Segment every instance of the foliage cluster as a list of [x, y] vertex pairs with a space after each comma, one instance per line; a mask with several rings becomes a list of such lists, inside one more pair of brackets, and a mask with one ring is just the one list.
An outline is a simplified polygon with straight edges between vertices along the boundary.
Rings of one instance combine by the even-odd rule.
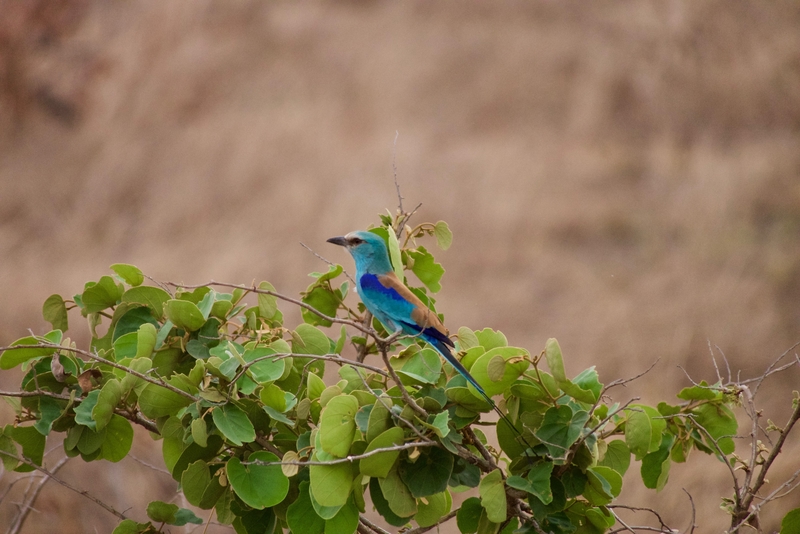
[[[488, 394], [495, 397], [516, 428], [496, 424], [496, 447], [481, 430], [492, 407], [432, 349], [416, 338], [391, 336], [358, 305], [349, 304], [350, 283], [340, 264], [311, 275], [313, 281], [298, 300], [279, 294], [268, 281], [251, 286], [215, 283], [193, 286], [156, 282], [146, 286], [144, 273], [132, 265], [115, 264], [112, 275], [102, 276], [69, 300], [53, 294], [42, 310], [53, 331], [17, 340], [0, 355], [0, 369], [24, 369], [20, 391], [2, 393], [13, 400], [18, 417], [0, 430], [0, 453], [6, 471], [46, 471], [43, 456], [48, 435], [63, 434], [66, 456], [118, 462], [129, 454], [136, 425], [145, 428], [161, 446], [164, 464], [191, 505], [215, 512], [217, 522], [232, 525], [238, 534], [386, 532], [363, 516], [371, 504], [388, 524], [421, 533], [454, 517], [461, 533], [604, 533], [622, 524], [615, 505], [625, 474], [635, 461], [645, 487], [659, 490], [666, 485], [672, 464], [685, 462], [693, 450], [712, 455], [733, 467], [737, 420], [732, 409], [741, 403], [741, 386], [699, 383], [681, 390], [675, 404], [612, 403], [606, 392], [626, 379], [604, 385], [592, 367], [569, 379], [558, 343], [552, 338], [539, 353], [512, 346], [499, 330], [459, 328], [455, 336], [458, 357]], [[381, 225], [372, 230], [386, 239], [398, 277], [412, 272], [422, 285], [411, 289], [433, 309], [444, 269], [419, 241], [432, 238], [442, 248], [449, 247], [453, 236], [444, 222], [407, 227], [408, 213], [381, 216]], [[203, 522], [190, 510], [155, 500], [145, 510], [149, 520], [137, 521], [98, 501], [121, 519], [115, 534], [163, 532], [166, 526]], [[67, 337], [71, 309], [89, 320], [91, 346], [83, 350]], [[301, 306], [303, 323], [288, 327], [278, 303]], [[453, 510], [453, 494], [473, 489], [477, 492]], [[367, 363], [376, 356], [384, 361], [383, 367]], [[349, 345], [355, 358], [341, 356]]]

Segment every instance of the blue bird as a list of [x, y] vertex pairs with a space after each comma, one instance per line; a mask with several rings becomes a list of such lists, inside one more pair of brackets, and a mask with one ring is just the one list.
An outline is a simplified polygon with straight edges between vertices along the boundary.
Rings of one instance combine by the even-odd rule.
[[373, 233], [364, 231], [355, 231], [341, 237], [329, 238], [328, 242], [345, 247], [355, 260], [356, 268], [356, 284], [358, 293], [366, 308], [391, 332], [401, 331], [409, 335], [418, 336], [431, 345], [473, 386], [515, 433], [521, 437], [519, 432], [506, 416], [499, 409], [469, 372], [453, 354], [454, 343], [448, 336], [448, 331], [436, 315], [413, 293], [404, 284], [393, 271], [385, 242], [381, 237]]

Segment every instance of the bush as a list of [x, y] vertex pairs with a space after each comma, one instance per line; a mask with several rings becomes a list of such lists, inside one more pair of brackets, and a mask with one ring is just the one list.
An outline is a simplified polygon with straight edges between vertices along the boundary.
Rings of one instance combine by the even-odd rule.
[[[268, 282], [250, 286], [213, 282], [196, 286], [167, 283], [144, 285], [145, 275], [133, 265], [115, 264], [112, 270], [69, 300], [53, 294], [42, 310], [54, 330], [17, 340], [0, 355], [0, 369], [22, 368], [25, 374], [19, 391], [1, 393], [16, 400], [17, 419], [0, 431], [0, 452], [5, 470], [56, 475], [42, 466], [46, 440], [53, 433], [65, 433], [64, 450], [68, 457], [118, 462], [129, 454], [136, 425], [161, 442], [164, 463], [191, 506], [215, 512], [217, 521], [249, 534], [272, 532], [321, 533], [384, 532], [362, 516], [371, 503], [388, 524], [421, 533], [453, 518], [463, 533], [603, 533], [620, 524], [616, 502], [632, 460], [637, 462], [645, 486], [659, 491], [666, 485], [672, 464], [685, 462], [693, 450], [718, 458], [730, 469], [736, 495], [726, 501], [732, 516], [731, 529], [756, 524], [762, 506], [795, 486], [796, 473], [774, 492], [756, 501], [768, 471], [800, 413], [795, 395], [793, 415], [785, 426], [761, 430], [753, 398], [764, 379], [786, 368], [777, 361], [756, 381], [698, 383], [679, 391], [677, 404], [610, 403], [608, 391], [633, 379], [602, 383], [593, 367], [568, 379], [558, 342], [551, 338], [540, 353], [509, 345], [501, 331], [459, 328], [454, 337], [461, 362], [508, 416], [496, 425], [496, 446], [480, 429], [481, 417], [494, 409], [440, 355], [417, 338], [391, 336], [350, 297], [351, 284], [340, 265], [331, 265], [327, 272], [310, 274], [314, 280], [298, 300], [281, 294]], [[386, 238], [397, 273], [413, 272], [423, 285], [411, 290], [433, 309], [444, 269], [419, 241], [433, 238], [441, 248], [448, 248], [453, 237], [445, 222], [407, 227], [410, 215], [400, 210], [396, 217], [385, 216], [373, 231]], [[147, 508], [148, 522], [138, 523], [100, 499], [89, 496], [122, 520], [114, 533], [162, 532], [168, 526], [203, 522], [191, 510], [155, 500]], [[70, 309], [88, 318], [92, 336], [89, 348], [79, 348], [67, 336]], [[736, 408], [750, 416], [750, 457], [743, 460], [735, 454]], [[301, 306], [303, 323], [287, 328], [279, 305]], [[452, 493], [476, 487], [478, 492], [453, 510]], [[784, 532], [799, 532], [797, 509], [784, 518]], [[778, 436], [768, 449], [757, 437], [766, 432]], [[364, 362], [372, 355], [380, 356], [384, 366]], [[341, 356], [349, 345], [355, 358]], [[664, 524], [648, 530], [668, 531]]]

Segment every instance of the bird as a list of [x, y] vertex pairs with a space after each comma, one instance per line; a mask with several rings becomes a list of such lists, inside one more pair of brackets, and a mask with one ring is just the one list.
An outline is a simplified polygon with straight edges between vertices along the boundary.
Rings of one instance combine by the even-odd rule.
[[403, 282], [395, 273], [391, 264], [386, 244], [382, 237], [369, 231], [354, 231], [346, 235], [330, 238], [327, 242], [345, 247], [355, 261], [356, 269], [355, 281], [358, 295], [368, 311], [380, 321], [389, 332], [401, 332], [405, 334], [419, 337], [429, 344], [466, 379], [510, 428], [530, 447], [519, 431], [452, 352], [456, 345], [449, 337], [449, 333], [437, 315], [424, 304]]

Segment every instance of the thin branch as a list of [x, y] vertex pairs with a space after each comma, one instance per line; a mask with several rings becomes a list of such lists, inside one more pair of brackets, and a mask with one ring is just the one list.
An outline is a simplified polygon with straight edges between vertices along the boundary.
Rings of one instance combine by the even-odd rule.
[[694, 502], [692, 496], [685, 488], [681, 488], [686, 494], [689, 499], [692, 511], [691, 522], [690, 526], [687, 531], [687, 534], [692, 534], [697, 526], [696, 523], [696, 510]]
[[385, 347], [381, 347], [381, 353], [382, 357], [389, 373], [394, 382], [398, 385], [403, 399], [409, 407], [422, 417], [424, 421], [427, 421], [428, 417], [427, 411], [416, 403], [410, 396], [393, 368], [390, 364]]
[[49, 471], [49, 474], [44, 474], [33, 492], [26, 498], [18, 515], [13, 524], [8, 529], [7, 534], [18, 534], [22, 527], [28, 515], [33, 508], [34, 503], [38, 497], [44, 486], [52, 477], [56, 473], [72, 458], [65, 456]]
[[63, 350], [79, 354], [103, 364], [122, 370], [145, 381], [168, 389], [195, 402], [201, 399], [170, 384], [162, 379], [155, 379], [118, 363], [101, 357], [86, 350], [48, 343], [40, 343], [29, 345], [19, 345], [0, 347], [0, 353], [9, 350], [28, 348], [45, 348], [59, 350]]
[[394, 139], [392, 155], [392, 166], [395, 186], [397, 194], [398, 200], [398, 205], [399, 213], [404, 214], [403, 203], [403, 198], [401, 194], [400, 187], [398, 181], [397, 174], [396, 155], [397, 143], [399, 136], [399, 131], [396, 131], [396, 135]]
[[[79, 397], [71, 397], [67, 395], [41, 390], [35, 390], [30, 392], [26, 391], [13, 392], [7, 391], [0, 391], [0, 397], [30, 397], [43, 396], [68, 401], [72, 400], [73, 402], [78, 404], [85, 400], [85, 398]], [[123, 417], [143, 427], [149, 431], [160, 434], [155, 422], [148, 420], [138, 412], [132, 413], [119, 408], [115, 408], [114, 413]]]
[[267, 462], [258, 460], [242, 462], [242, 465], [259, 465], [263, 466], [284, 465], [291, 465], [300, 467], [314, 465], [333, 465], [346, 463], [350, 463], [382, 453], [406, 450], [421, 447], [438, 447], [440, 443], [430, 440], [426, 441], [417, 441], [389, 447], [373, 449], [374, 450], [358, 455], [350, 455], [342, 458], [326, 461], [289, 461]]
[[[308, 246], [302, 242], [300, 242], [300, 245], [305, 248], [315, 256], [322, 261], [330, 266], [334, 267], [338, 265], [322, 256]], [[355, 285], [355, 280], [351, 276], [344, 268], [342, 273]]]
[[93, 496], [86, 490], [80, 490], [63, 480], [55, 476], [54, 473], [24, 457], [19, 457], [2, 450], [0, 450], [0, 455], [11, 457], [41, 472], [54, 481], [68, 489], [92, 501], [120, 519], [123, 520], [128, 519], [125, 515], [99, 499]]
[[270, 290], [260, 289], [253, 285], [251, 286], [219, 282], [213, 281], [202, 284], [192, 285], [180, 284], [172, 282], [165, 282], [171, 286], [183, 289], [194, 289], [213, 286], [224, 287], [235, 289], [240, 289], [254, 293], [270, 295], [303, 308], [327, 321], [335, 323], [349, 325], [369, 335], [376, 333], [372, 328], [366, 328], [360, 323], [352, 320], [329, 316], [319, 311], [313, 307], [301, 301]]
[[366, 526], [370, 529], [375, 533], [380, 534], [390, 534], [389, 532], [383, 529], [377, 525], [373, 523], [364, 516], [359, 516], [359, 522]]

